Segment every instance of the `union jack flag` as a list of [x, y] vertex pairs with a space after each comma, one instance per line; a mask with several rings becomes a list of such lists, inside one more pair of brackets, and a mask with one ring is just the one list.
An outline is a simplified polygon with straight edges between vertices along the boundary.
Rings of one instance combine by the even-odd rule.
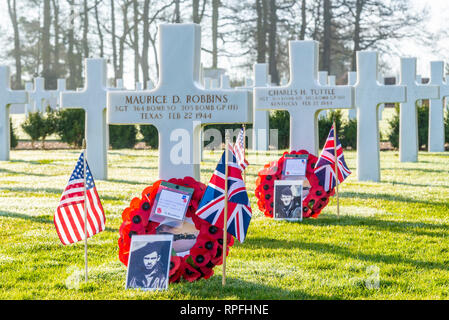
[[[335, 132], [333, 124], [330, 131], [324, 146], [317, 163], [314, 171], [325, 191], [328, 191], [332, 189], [336, 186], [335, 173], [335, 161], [334, 134]], [[351, 172], [348, 168], [344, 159], [342, 146], [337, 136], [336, 137], [337, 147], [336, 147], [338, 163], [338, 180], [340, 185], [351, 173]]]
[[[234, 152], [232, 146], [228, 145], [228, 210], [227, 231], [235, 237], [242, 243], [245, 239], [248, 227], [252, 216], [252, 212], [249, 199], [244, 182], [242, 178], [242, 172]], [[201, 200], [196, 213], [199, 217], [220, 228], [223, 229], [224, 225], [225, 189], [225, 150], [216, 168]]]
[[84, 228], [84, 205], [86, 205], [87, 213], [87, 237], [90, 237], [104, 230], [105, 226], [105, 217], [102, 205], [96, 189], [93, 177], [86, 161], [86, 204], [84, 200], [84, 152], [82, 152], [78, 160], [74, 170], [62, 195], [54, 217], [54, 222], [59, 238], [64, 245], [70, 244], [85, 239]]
[[237, 162], [241, 168], [241, 170], [245, 170], [246, 168], [249, 164], [247, 160], [245, 158], [245, 150], [244, 141], [245, 137], [244, 133], [244, 129], [242, 128], [239, 133], [237, 137], [236, 141], [233, 147], [233, 150], [237, 160]]

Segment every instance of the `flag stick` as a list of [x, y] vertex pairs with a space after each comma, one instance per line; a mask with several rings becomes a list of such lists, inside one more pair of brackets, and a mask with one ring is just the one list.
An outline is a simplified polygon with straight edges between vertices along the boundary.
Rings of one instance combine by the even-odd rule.
[[[243, 145], [244, 155], [244, 159], [246, 159], [246, 126], [247, 125], [243, 124]], [[243, 170], [243, 175], [244, 183], [246, 186], [246, 172], [247, 171]]]
[[88, 280], [88, 268], [87, 247], [87, 210], [86, 203], [87, 205], [86, 188], [86, 173], [87, 153], [86, 142], [84, 138], [83, 140], [83, 149], [84, 155], [83, 159], [84, 175], [84, 181], [83, 185], [84, 191], [84, 200], [83, 204], [84, 218], [84, 248], [85, 270], [85, 281], [87, 284]]
[[222, 286], [225, 286], [226, 282], [226, 264], [227, 242], [227, 231], [228, 209], [228, 155], [229, 133], [230, 132], [226, 131], [225, 136], [225, 192], [224, 190], [225, 196], [223, 224], [223, 265], [222, 282]]
[[337, 135], [336, 122], [334, 117], [333, 121], [334, 133], [334, 160], [335, 164], [336, 184], [336, 190], [337, 210], [337, 217], [340, 218], [339, 198], [339, 178], [338, 180], [339, 174], [338, 164], [337, 147]]

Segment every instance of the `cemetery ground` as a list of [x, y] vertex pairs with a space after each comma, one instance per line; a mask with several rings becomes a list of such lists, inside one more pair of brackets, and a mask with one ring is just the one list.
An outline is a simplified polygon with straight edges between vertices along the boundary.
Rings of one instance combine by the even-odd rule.
[[[398, 151], [381, 152], [382, 183], [357, 182], [355, 151], [345, 151], [345, 158], [353, 173], [340, 187], [341, 217], [336, 217], [336, 199], [332, 198], [330, 203], [318, 218], [297, 222], [276, 221], [264, 217], [257, 207], [254, 191], [257, 174], [264, 164], [279, 157], [280, 151], [261, 156], [249, 151], [250, 166], [247, 173], [247, 185], [254, 215], [244, 244], [237, 243], [231, 248], [227, 263], [227, 284], [223, 289], [221, 283], [221, 266], [217, 266], [213, 278], [192, 283], [185, 282], [170, 285], [167, 291], [152, 293], [125, 289], [126, 268], [118, 259], [118, 232], [121, 222], [121, 214], [133, 197], [139, 196], [144, 188], [157, 179], [157, 150], [109, 150], [108, 156], [110, 181], [95, 181], [106, 215], [106, 230], [89, 239], [89, 283], [84, 285], [84, 247], [82, 242], [65, 247], [60, 243], [53, 224], [53, 213], [79, 154], [79, 150], [12, 150], [11, 161], [0, 163], [0, 274], [0, 299], [447, 299], [449, 295], [449, 218], [449, 182], [447, 178], [449, 154], [419, 152], [419, 163], [399, 163]], [[202, 182], [207, 183], [222, 152], [205, 151], [201, 175]]]

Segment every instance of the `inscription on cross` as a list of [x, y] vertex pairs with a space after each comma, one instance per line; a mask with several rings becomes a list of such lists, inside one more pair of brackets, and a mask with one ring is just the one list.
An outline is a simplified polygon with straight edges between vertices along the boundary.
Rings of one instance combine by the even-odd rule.
[[160, 59], [159, 70], [160, 79], [156, 88], [150, 91], [137, 92], [133, 91], [108, 92], [108, 124], [152, 124], [157, 128], [159, 135], [159, 175], [160, 179], [179, 178], [190, 176], [199, 179], [200, 173], [199, 159], [200, 155], [200, 133], [201, 125], [217, 123], [240, 123], [251, 122], [252, 117], [250, 95], [247, 91], [217, 89], [205, 90], [200, 83], [200, 66], [201, 32], [200, 26], [195, 24], [164, 24], [159, 26], [159, 45], [158, 54]]
[[317, 117], [320, 110], [327, 109], [350, 108], [353, 106], [353, 101], [352, 88], [348, 86], [338, 86], [320, 85], [318, 81], [318, 42], [314, 41], [289, 41], [290, 63], [290, 82], [284, 87], [254, 88], [255, 100], [257, 103], [257, 109], [262, 110], [287, 110], [290, 115], [290, 150], [304, 149], [316, 155], [318, 154], [318, 122]]

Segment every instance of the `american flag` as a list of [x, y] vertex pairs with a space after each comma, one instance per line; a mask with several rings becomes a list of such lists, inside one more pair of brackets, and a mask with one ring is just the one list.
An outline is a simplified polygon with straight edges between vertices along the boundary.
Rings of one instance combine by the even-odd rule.
[[[333, 124], [330, 131], [324, 146], [317, 163], [314, 171], [325, 191], [328, 191], [332, 189], [336, 186], [335, 173], [335, 158], [334, 156], [335, 152], [334, 145], [334, 134], [335, 132]], [[338, 179], [340, 185], [351, 173], [346, 164], [344, 159], [342, 146], [337, 136], [336, 137], [337, 147], [336, 147], [338, 163]]]
[[[82, 152], [77, 162], [74, 170], [62, 195], [54, 217], [54, 222], [59, 238], [64, 245], [70, 244], [85, 239], [84, 232], [84, 161], [84, 152]], [[87, 230], [88, 238], [104, 230], [105, 226], [105, 216], [95, 185], [91, 172], [86, 161], [86, 192], [87, 206]]]
[[233, 150], [237, 160], [238, 165], [242, 168], [240, 169], [244, 171], [249, 164], [247, 160], [245, 158], [245, 148], [244, 141], [245, 137], [244, 133], [244, 129], [242, 128], [239, 133], [237, 137], [236, 141], [233, 147]]
[[[242, 243], [245, 239], [248, 227], [252, 216], [252, 212], [248, 195], [242, 177], [242, 172], [235, 155], [232, 147], [228, 146], [229, 153], [228, 166], [228, 212], [227, 231], [235, 237]], [[199, 217], [220, 228], [223, 229], [224, 225], [225, 186], [225, 150], [216, 168], [201, 200], [196, 213]]]

